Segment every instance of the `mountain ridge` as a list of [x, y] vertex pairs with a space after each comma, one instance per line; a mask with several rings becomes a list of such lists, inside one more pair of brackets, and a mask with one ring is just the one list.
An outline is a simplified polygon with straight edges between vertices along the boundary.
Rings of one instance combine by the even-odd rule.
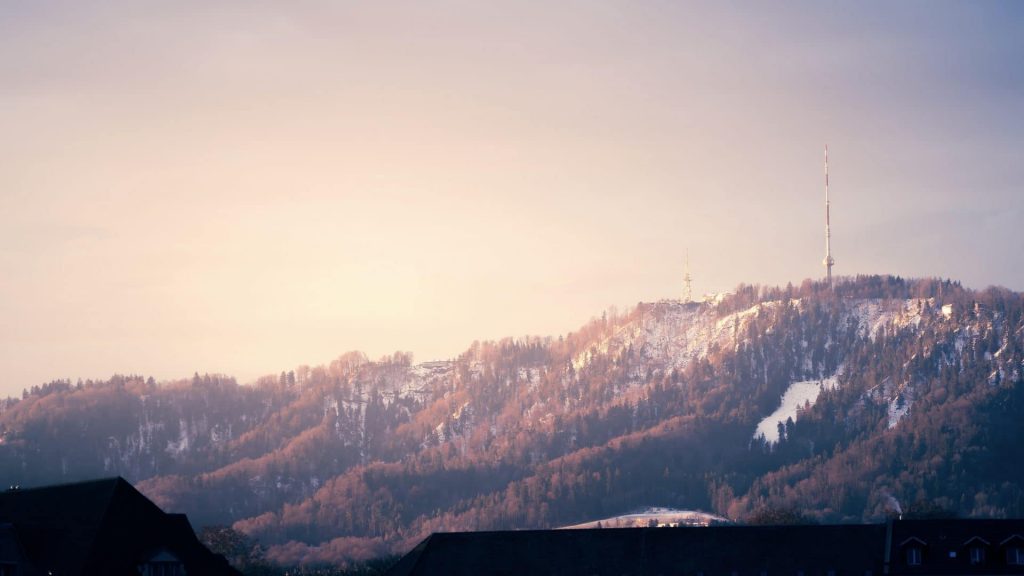
[[[61, 382], [0, 407], [0, 470], [11, 485], [120, 472], [163, 507], [189, 512], [198, 524], [228, 523], [268, 544], [271, 557], [286, 562], [330, 561], [403, 551], [432, 530], [548, 527], [573, 524], [648, 506], [701, 509], [732, 518], [748, 517], [763, 508], [799, 509], [822, 521], [862, 521], [885, 517], [894, 497], [968, 515], [1024, 514], [1020, 472], [1011, 468], [1014, 435], [1021, 431], [1024, 306], [1021, 294], [1002, 289], [968, 290], [953, 282], [872, 276], [840, 279], [834, 292], [818, 281], [780, 288], [741, 285], [729, 295], [701, 303], [643, 302], [622, 314], [611, 311], [561, 338], [531, 337], [476, 343], [456, 359], [415, 364], [401, 352], [373, 363], [360, 353], [347, 353], [328, 365], [298, 370], [242, 387], [229, 377], [209, 376], [160, 385], [135, 376], [79, 386]], [[754, 433], [795, 382], [835, 379], [780, 427], [776, 444]]]

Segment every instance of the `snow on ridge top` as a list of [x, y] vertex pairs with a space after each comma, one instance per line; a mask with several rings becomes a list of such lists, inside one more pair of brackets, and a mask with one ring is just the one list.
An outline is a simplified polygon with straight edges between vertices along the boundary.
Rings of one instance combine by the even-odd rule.
[[760, 302], [742, 310], [730, 313], [720, 317], [714, 305], [677, 301], [661, 301], [650, 305], [642, 304], [637, 319], [619, 327], [613, 334], [579, 352], [572, 360], [572, 366], [577, 371], [587, 366], [595, 356], [612, 353], [634, 346], [641, 350], [645, 359], [660, 365], [667, 369], [683, 369], [696, 359], [706, 357], [713, 347], [723, 348], [732, 344], [736, 333], [743, 333], [745, 326], [762, 311], [775, 309], [788, 302], [779, 300]]
[[715, 305], [719, 305], [727, 298], [733, 294], [733, 292], [727, 291], [726, 292], [722, 292], [707, 294], [703, 295], [702, 302], [703, 302]]
[[[706, 313], [704, 307], [691, 305], [677, 300], [666, 300], [656, 303], [639, 305], [639, 315], [637, 319], [619, 326], [614, 333], [578, 353], [572, 360], [573, 369], [578, 371], [587, 366], [594, 357], [627, 348], [635, 344], [650, 346], [652, 342], [652, 331], [660, 328], [668, 334], [655, 335], [658, 340], [686, 338], [691, 340], [699, 334], [691, 333], [693, 328]], [[681, 329], [683, 334], [678, 334]]]
[[[689, 303], [678, 300], [667, 300], [639, 306], [637, 316], [632, 320], [617, 327], [613, 333], [579, 351], [572, 359], [572, 368], [577, 372], [587, 367], [595, 357], [618, 354], [630, 348], [642, 355], [643, 361], [653, 366], [667, 371], [684, 369], [696, 360], [707, 357], [714, 350], [726, 350], [737, 345], [737, 339], [745, 340], [746, 327], [763, 312], [773, 313], [788, 306], [802, 311], [808, 303], [801, 299], [766, 300], [727, 314], [720, 314], [716, 302], [721, 302], [727, 293], [723, 293], [703, 303]], [[874, 339], [884, 330], [900, 329], [919, 326], [933, 317], [941, 318], [944, 313], [935, 299], [900, 299], [866, 298], [844, 300], [841, 315], [856, 322], [862, 335]]]
[[679, 311], [674, 317], [667, 316], [659, 321], [643, 321], [641, 328], [644, 338], [644, 355], [647, 359], [661, 363], [667, 368], [683, 369], [696, 359], [706, 357], [713, 347], [724, 347], [732, 345], [735, 333], [743, 333], [748, 323], [763, 310], [777, 308], [781, 301], [769, 301], [756, 304], [746, 309], [734, 312], [719, 318], [717, 313], [712, 308], [705, 306]]
[[928, 315], [940, 315], [947, 319], [952, 317], [953, 305], [949, 304], [938, 306], [935, 298], [884, 299], [873, 298], [856, 300], [849, 310], [849, 315], [857, 320], [860, 327], [861, 333], [874, 340], [882, 329], [890, 326], [898, 329], [910, 326], [918, 328]]
[[416, 375], [425, 376], [448, 371], [452, 367], [453, 362], [449, 360], [442, 360], [440, 361], [430, 361], [417, 364], [411, 367], [411, 371]]
[[781, 301], [766, 301], [752, 306], [744, 310], [730, 314], [718, 320], [716, 327], [717, 331], [739, 328], [743, 322], [756, 315], [763, 309], [769, 309], [777, 307]]

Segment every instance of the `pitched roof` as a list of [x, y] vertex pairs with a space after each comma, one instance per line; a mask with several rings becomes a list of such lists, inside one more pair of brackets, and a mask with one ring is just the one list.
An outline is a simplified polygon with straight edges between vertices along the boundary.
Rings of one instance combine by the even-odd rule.
[[114, 506], [115, 503], [138, 505], [141, 509], [134, 515], [141, 516], [157, 514], [161, 511], [121, 477], [100, 480], [35, 488], [0, 491], [0, 521], [6, 521], [16, 525], [28, 557], [47, 560], [48, 567], [63, 573], [80, 573], [86, 566], [97, 543], [104, 536], [104, 521], [114, 509], [113, 515], [118, 514], [117, 509], [134, 506]]
[[41, 569], [67, 575], [83, 574], [136, 575], [135, 565], [143, 551], [166, 545], [189, 565], [210, 567], [211, 573], [236, 573], [199, 543], [185, 516], [165, 513], [124, 479], [117, 477], [92, 481], [0, 492], [0, 522], [9, 522], [15, 526], [27, 556]]

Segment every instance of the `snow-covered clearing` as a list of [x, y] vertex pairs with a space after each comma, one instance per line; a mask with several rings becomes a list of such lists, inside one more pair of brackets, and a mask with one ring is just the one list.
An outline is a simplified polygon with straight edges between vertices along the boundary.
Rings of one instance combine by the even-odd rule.
[[771, 414], [762, 420], [758, 425], [754, 433], [754, 439], [763, 436], [771, 444], [778, 443], [779, 439], [778, 424], [786, 422], [790, 418], [796, 421], [798, 417], [798, 411], [806, 406], [814, 404], [822, 390], [836, 388], [838, 384], [836, 375], [824, 379], [795, 382], [790, 385], [782, 396], [780, 406]]

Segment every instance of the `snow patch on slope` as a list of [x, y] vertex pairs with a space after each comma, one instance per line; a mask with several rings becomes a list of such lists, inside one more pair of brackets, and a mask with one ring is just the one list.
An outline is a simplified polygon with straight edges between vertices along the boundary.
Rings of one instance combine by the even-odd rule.
[[899, 422], [903, 418], [909, 413], [913, 400], [910, 394], [899, 394], [892, 399], [888, 405], [888, 418], [887, 429], [893, 429]]
[[779, 423], [785, 424], [787, 420], [791, 418], [796, 422], [800, 410], [807, 406], [813, 405], [822, 391], [834, 389], [838, 387], [837, 375], [824, 379], [795, 382], [790, 385], [782, 396], [780, 406], [771, 414], [763, 419], [756, 428], [753, 437], [756, 439], [763, 436], [768, 443], [775, 444], [780, 440], [778, 427]]

